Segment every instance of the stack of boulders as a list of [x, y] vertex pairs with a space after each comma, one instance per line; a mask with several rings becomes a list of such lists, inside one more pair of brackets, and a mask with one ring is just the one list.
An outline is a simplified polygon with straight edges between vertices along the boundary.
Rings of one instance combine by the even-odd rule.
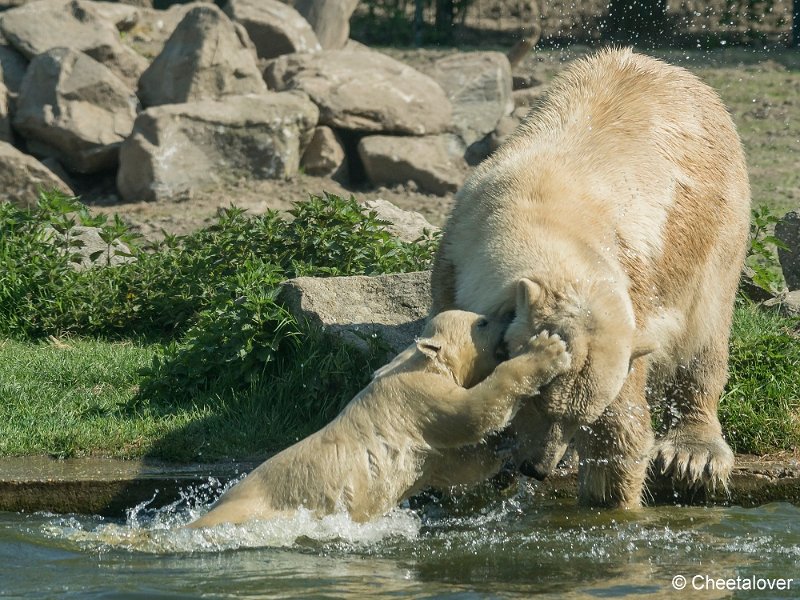
[[32, 0], [0, 13], [0, 182], [5, 183], [3, 198], [27, 204], [40, 186], [69, 190], [72, 177], [116, 173], [117, 192], [124, 202], [190, 197], [193, 191], [242, 178], [289, 178], [299, 171], [356, 183], [364, 179], [377, 187], [412, 182], [424, 193], [443, 194], [457, 190], [465, 176], [468, 162], [475, 163], [491, 151], [514, 109], [511, 69], [505, 55], [493, 52], [464, 53], [438, 60], [426, 74], [349, 40], [349, 20], [357, 0], [229, 0], [223, 10], [209, 2], [192, 2], [161, 11], [145, 6], [85, 0]]

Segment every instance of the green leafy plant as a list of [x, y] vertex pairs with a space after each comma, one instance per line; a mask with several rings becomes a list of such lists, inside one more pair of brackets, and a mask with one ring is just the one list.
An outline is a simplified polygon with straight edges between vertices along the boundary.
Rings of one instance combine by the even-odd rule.
[[[75, 335], [105, 338], [146, 340], [153, 344], [150, 366], [142, 369], [138, 392], [131, 401], [130, 411], [154, 410], [166, 414], [175, 406], [237, 406], [260, 393], [267, 405], [280, 407], [291, 421], [298, 403], [308, 407], [287, 431], [308, 433], [306, 426], [328, 418], [361, 387], [386, 353], [376, 346], [368, 355], [335, 345], [290, 315], [279, 300], [282, 281], [297, 276], [366, 275], [427, 269], [439, 239], [427, 232], [415, 244], [399, 241], [390, 235], [374, 211], [367, 211], [354, 200], [325, 194], [297, 204], [287, 216], [272, 211], [254, 217], [235, 207], [222, 209], [212, 226], [184, 237], [166, 236], [163, 242], [134, 251], [136, 261], [114, 266], [97, 255], [101, 268], [75, 270], [64, 252], [73, 246], [64, 242], [79, 224], [97, 226], [108, 251], [117, 240], [133, 239], [123, 221], [94, 217], [75, 200], [57, 195], [45, 195], [37, 208], [27, 211], [4, 205], [0, 214], [3, 233], [0, 256], [0, 336], [30, 341], [51, 336]], [[55, 221], [62, 241], [52, 240], [39, 232]], [[309, 364], [315, 364], [314, 377], [308, 375]], [[283, 419], [271, 411], [273, 421]]]
[[156, 395], [177, 389], [188, 395], [224, 389], [243, 390], [256, 378], [279, 377], [287, 363], [277, 361], [280, 356], [293, 355], [296, 362], [305, 362], [299, 347], [309, 353], [307, 328], [293, 319], [279, 302], [280, 281], [297, 276], [369, 275], [425, 269], [430, 264], [438, 239], [428, 233], [415, 243], [400, 242], [391, 236], [373, 211], [367, 212], [352, 199], [347, 200], [331, 195], [322, 195], [298, 204], [290, 212], [292, 220], [285, 220], [276, 213], [250, 218], [237, 208], [222, 211], [219, 222], [206, 231], [174, 243], [197, 256], [204, 251], [211, 254], [204, 262], [212, 270], [225, 266], [212, 275], [193, 275], [192, 280], [217, 281], [213, 289], [204, 290], [188, 329], [157, 356], [142, 388], [142, 396]]
[[[173, 339], [194, 324], [197, 314], [220, 301], [226, 290], [236, 289], [236, 277], [249, 269], [261, 269], [268, 262], [278, 280], [304, 275], [374, 274], [422, 269], [429, 264], [438, 240], [429, 234], [412, 244], [393, 239], [375, 213], [365, 211], [355, 200], [325, 194], [297, 204], [288, 218], [274, 211], [253, 217], [234, 207], [221, 210], [214, 225], [185, 237], [167, 236], [164, 242], [139, 250], [134, 235], [117, 216], [110, 224], [102, 217], [94, 217], [74, 199], [55, 192], [43, 194], [37, 207], [24, 211], [7, 203], [0, 205], [0, 335], [22, 339], [71, 334], [115, 337], [137, 335], [155, 339]], [[136, 261], [123, 264], [104, 267], [77, 271], [69, 265], [76, 260], [73, 231], [77, 225], [97, 226], [109, 252], [118, 240], [130, 245]], [[60, 234], [53, 238], [47, 231], [54, 230]], [[89, 257], [97, 262], [102, 253]]]
[[768, 207], [762, 206], [752, 210], [752, 216], [750, 232], [749, 248], [746, 263], [753, 271], [753, 282], [760, 287], [773, 294], [780, 292], [784, 285], [779, 261], [775, 253], [775, 248], [788, 249], [786, 245], [772, 233], [775, 225], [779, 219], [771, 213]]

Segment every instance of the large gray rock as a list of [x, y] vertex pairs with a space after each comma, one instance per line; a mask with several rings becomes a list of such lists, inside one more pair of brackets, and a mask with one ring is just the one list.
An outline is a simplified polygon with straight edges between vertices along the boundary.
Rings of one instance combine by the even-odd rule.
[[347, 159], [344, 147], [333, 130], [325, 126], [318, 126], [302, 158], [301, 165], [307, 174], [315, 176], [328, 176], [336, 178], [344, 176], [347, 166]]
[[415, 242], [427, 232], [433, 233], [441, 229], [428, 222], [423, 215], [417, 212], [404, 210], [385, 200], [379, 198], [363, 202], [363, 206], [370, 211], [375, 213], [378, 218], [388, 223], [386, 229], [397, 239], [407, 242]]
[[429, 311], [431, 300], [429, 271], [415, 273], [384, 275], [372, 277], [360, 276], [320, 278], [302, 277], [284, 282], [280, 298], [295, 317], [303, 319], [361, 350], [369, 349], [369, 340], [376, 338], [388, 347], [389, 355], [397, 354], [411, 344], [421, 331]]
[[429, 73], [443, 88], [452, 105], [454, 129], [467, 146], [474, 143], [493, 131], [502, 117], [511, 113], [514, 108], [512, 97], [512, 79], [509, 61], [504, 54], [497, 52], [472, 52], [451, 55], [436, 61]]
[[769, 299], [763, 302], [763, 306], [774, 308], [785, 316], [796, 317], [800, 316], [800, 290], [795, 290], [782, 293], [775, 297]]
[[778, 248], [778, 254], [786, 284], [789, 290], [796, 290], [800, 289], [800, 212], [796, 211], [790, 211], [775, 225], [775, 236], [783, 242], [789, 248], [785, 250]]
[[127, 201], [158, 200], [189, 195], [194, 191], [238, 176], [257, 179], [284, 178], [297, 173], [300, 159], [317, 123], [318, 110], [305, 96], [292, 93], [266, 93], [262, 95], [230, 96], [221, 101], [208, 101], [160, 106], [148, 109], [137, 117], [132, 135], [122, 144], [117, 183], [122, 198]]
[[2, 67], [0, 64], [0, 141], [11, 143], [13, 143], [13, 135], [11, 129], [11, 124], [9, 112], [9, 96], [7, 88], [3, 82], [2, 73]]
[[130, 85], [134, 84], [146, 67], [147, 61], [120, 42], [118, 29], [100, 16], [91, 2], [83, 0], [37, 0], [3, 13], [0, 19], [0, 30], [14, 47], [26, 58], [31, 59], [52, 48], [65, 47], [82, 51], [109, 68]]
[[411, 181], [415, 182], [421, 191], [441, 195], [456, 191], [465, 180], [466, 166], [461, 157], [464, 148], [450, 135], [421, 137], [371, 136], [364, 137], [359, 143], [358, 151], [368, 178], [372, 184], [377, 186], [402, 184]]
[[337, 50], [306, 54], [284, 55], [272, 62], [265, 72], [265, 79], [272, 90], [302, 90], [320, 107], [320, 122], [325, 125], [348, 130], [426, 135], [445, 132], [452, 124], [450, 103], [441, 87], [429, 77], [398, 61], [374, 51], [357, 51]]
[[231, 95], [239, 95], [265, 92], [266, 88], [257, 65], [255, 51], [246, 33], [241, 26], [235, 25], [222, 11], [212, 4], [196, 6], [188, 11], [158, 55], [139, 80], [139, 97], [145, 106], [190, 102], [197, 100], [212, 100]]
[[65, 48], [54, 48], [38, 56], [31, 62], [20, 90], [13, 126], [28, 140], [28, 147], [34, 154], [55, 157], [70, 170], [81, 173], [94, 173], [116, 167], [120, 144], [131, 132], [137, 112], [138, 101], [132, 90], [105, 66], [81, 52]]
[[9, 92], [15, 95], [17, 94], [28, 65], [28, 60], [12, 47], [8, 45], [0, 45], [0, 66], [2, 69], [2, 80]]
[[114, 24], [118, 31], [123, 32], [129, 31], [135, 27], [141, 18], [143, 11], [141, 6], [128, 4], [119, 2], [92, 0], [94, 8], [101, 18]]
[[276, 0], [229, 0], [224, 10], [230, 18], [244, 26], [255, 47], [259, 58], [268, 59], [282, 55], [298, 52], [314, 52], [322, 49], [313, 30], [308, 22], [292, 7]]
[[51, 171], [34, 158], [19, 151], [10, 144], [0, 141], [0, 201], [8, 201], [22, 207], [30, 207], [36, 204], [40, 190], [56, 189], [73, 196], [73, 191]]
[[322, 47], [326, 49], [342, 49], [349, 38], [349, 21], [358, 4], [358, 0], [291, 0], [289, 3], [294, 5], [297, 10], [311, 25], [317, 36]]

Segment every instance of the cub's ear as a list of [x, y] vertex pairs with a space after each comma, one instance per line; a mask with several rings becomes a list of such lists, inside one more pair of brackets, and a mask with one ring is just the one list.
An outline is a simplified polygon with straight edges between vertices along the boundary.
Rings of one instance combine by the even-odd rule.
[[544, 293], [541, 284], [530, 279], [524, 278], [518, 281], [516, 295], [516, 314], [526, 314], [531, 309], [538, 305], [543, 298]]
[[387, 375], [395, 369], [410, 359], [416, 353], [416, 345], [410, 345], [386, 365], [376, 370], [373, 375], [373, 380]]
[[632, 351], [631, 352], [631, 360], [644, 356], [654, 351], [658, 348], [658, 343], [652, 335], [638, 330], [634, 335]]
[[416, 348], [430, 359], [436, 359], [439, 355], [442, 349], [442, 343], [434, 338], [421, 338], [416, 341]]

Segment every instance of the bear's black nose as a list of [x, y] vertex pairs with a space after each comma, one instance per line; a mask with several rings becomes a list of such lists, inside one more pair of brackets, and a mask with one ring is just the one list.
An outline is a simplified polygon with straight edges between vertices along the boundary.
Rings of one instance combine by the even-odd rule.
[[532, 463], [529, 461], [523, 461], [519, 466], [519, 471], [525, 476], [534, 478], [539, 481], [544, 481], [549, 474], [540, 470]]

